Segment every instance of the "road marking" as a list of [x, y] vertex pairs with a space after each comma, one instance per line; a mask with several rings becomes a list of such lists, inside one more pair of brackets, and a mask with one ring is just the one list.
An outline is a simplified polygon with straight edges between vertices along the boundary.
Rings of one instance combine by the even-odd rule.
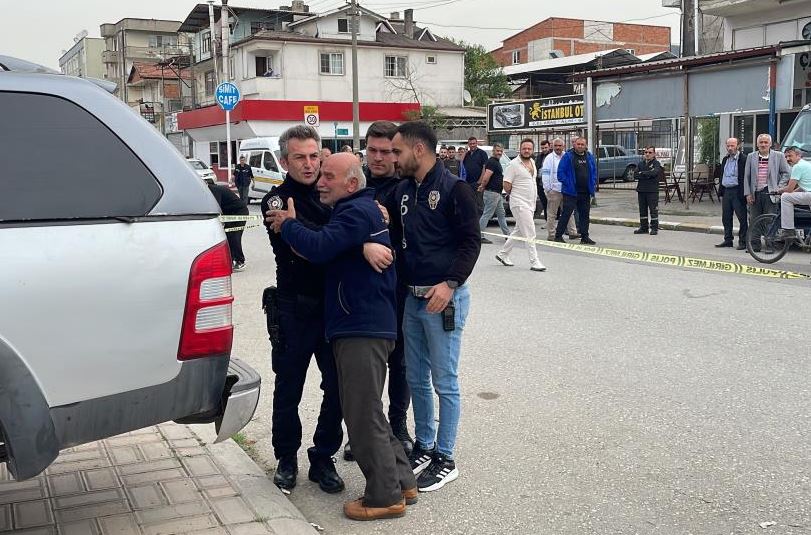
[[[811, 275], [802, 273], [736, 263], [685, 256], [593, 246], [570, 243], [564, 243], [542, 240], [531, 240], [521, 237], [513, 237], [514, 240], [534, 243], [539, 245], [600, 256], [630, 260], [648, 263], [708, 271], [769, 278], [792, 279], [811, 279]], [[502, 234], [483, 232], [482, 235], [504, 238]]]

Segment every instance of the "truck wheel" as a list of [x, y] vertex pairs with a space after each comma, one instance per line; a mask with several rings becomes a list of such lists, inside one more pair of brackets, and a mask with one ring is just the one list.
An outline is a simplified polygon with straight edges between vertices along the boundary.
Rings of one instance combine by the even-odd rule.
[[625, 170], [622, 178], [624, 182], [632, 182], [636, 180], [636, 173], [637, 169], [636, 166], [628, 166]]

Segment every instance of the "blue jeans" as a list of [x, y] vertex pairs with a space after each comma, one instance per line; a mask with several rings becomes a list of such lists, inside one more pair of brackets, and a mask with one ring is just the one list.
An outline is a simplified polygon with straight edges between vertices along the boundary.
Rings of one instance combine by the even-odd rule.
[[[428, 301], [409, 294], [406, 300], [403, 327], [405, 342], [406, 373], [412, 396], [416, 439], [423, 448], [430, 449], [436, 444], [439, 453], [452, 459], [461, 411], [458, 371], [463, 329], [470, 305], [470, 291], [465, 284], [455, 290], [452, 301], [455, 307], [455, 331], [443, 330], [442, 314], [429, 314], [425, 309]], [[439, 395], [439, 420], [438, 431], [434, 416], [433, 391]]]
[[502, 194], [494, 191], [484, 190], [483, 195], [484, 206], [483, 213], [480, 219], [480, 230], [484, 232], [490, 219], [495, 214], [497, 218], [502, 234], [507, 235], [510, 233], [507, 223]]

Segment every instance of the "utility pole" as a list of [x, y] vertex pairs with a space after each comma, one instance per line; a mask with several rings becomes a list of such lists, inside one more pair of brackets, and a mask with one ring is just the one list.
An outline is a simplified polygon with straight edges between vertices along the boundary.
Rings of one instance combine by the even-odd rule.
[[359, 25], [359, 16], [357, 0], [351, 0], [352, 20], [351, 36], [352, 40], [351, 44], [352, 48], [352, 76], [353, 98], [353, 105], [352, 109], [353, 115], [353, 147], [355, 151], [360, 150], [359, 125], [359, 100], [358, 77], [357, 39]]
[[698, 54], [698, 34], [696, 26], [697, 21], [696, 16], [698, 9], [698, 0], [682, 0], [681, 5], [681, 57], [693, 56]]
[[[219, 84], [216, 51], [215, 40], [216, 30], [214, 8], [214, 0], [208, 0], [208, 7], [210, 27], [210, 52], [214, 65], [215, 81], [215, 85]], [[201, 47], [202, 49], [202, 42]]]
[[[223, 82], [230, 82], [229, 40], [230, 29], [229, 22], [229, 11], [227, 6], [228, 0], [222, 0], [221, 15], [220, 21], [221, 23], [222, 49]], [[230, 111], [225, 111], [226, 134], [227, 154], [227, 180], [230, 185], [232, 181], [232, 157], [230, 119]]]

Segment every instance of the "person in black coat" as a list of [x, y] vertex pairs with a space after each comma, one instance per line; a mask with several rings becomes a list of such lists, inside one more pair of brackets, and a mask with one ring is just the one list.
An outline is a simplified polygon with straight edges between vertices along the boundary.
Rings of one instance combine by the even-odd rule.
[[722, 221], [724, 229], [724, 240], [715, 247], [733, 247], [734, 238], [733, 231], [733, 212], [737, 217], [739, 224], [739, 238], [736, 250], [744, 250], [748, 228], [747, 207], [743, 184], [746, 162], [746, 158], [740, 153], [738, 139], [732, 137], [726, 141], [727, 154], [723, 159], [720, 165], [716, 167], [714, 177], [720, 180], [718, 194], [722, 201]]
[[[652, 236], [658, 234], [659, 221], [658, 216], [658, 201], [659, 179], [663, 172], [660, 162], [656, 160], [655, 149], [652, 145], [644, 149], [643, 160], [640, 164], [637, 173], [638, 180], [636, 189], [638, 196], [640, 219], [640, 227], [633, 232], [637, 234], [647, 234], [649, 231]], [[648, 217], [650, 213], [650, 226]]]
[[[206, 180], [208, 187], [221, 209], [223, 215], [248, 215], [249, 212], [245, 201], [241, 199], [226, 186], [216, 184], [210, 180]], [[244, 229], [246, 222], [226, 222], [224, 225], [232, 259], [234, 271], [240, 271], [244, 269], [245, 265], [245, 258], [241, 242]], [[229, 230], [237, 228], [240, 230]]]

